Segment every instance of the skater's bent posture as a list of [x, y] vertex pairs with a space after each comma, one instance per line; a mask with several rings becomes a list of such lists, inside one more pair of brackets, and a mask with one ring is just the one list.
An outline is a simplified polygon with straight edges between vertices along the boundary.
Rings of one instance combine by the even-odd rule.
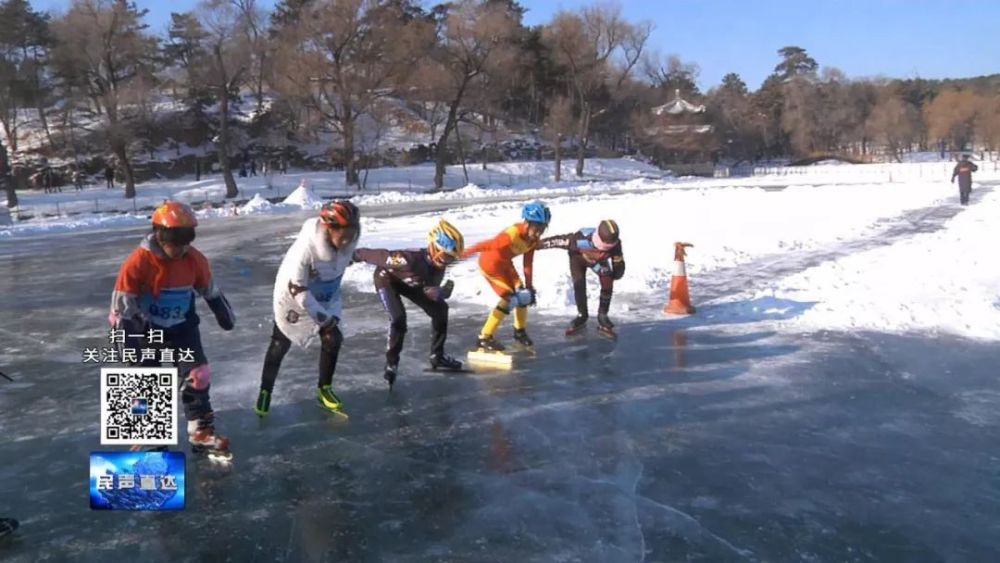
[[278, 270], [273, 293], [273, 310], [275, 318], [270, 343], [264, 359], [260, 388], [254, 411], [260, 416], [265, 416], [269, 411], [271, 397], [281, 362], [293, 342], [306, 349], [318, 337], [321, 344], [317, 390], [317, 398], [321, 406], [331, 411], [340, 411], [342, 402], [332, 389], [332, 381], [343, 337], [339, 327], [342, 306], [341, 289], [342, 276], [350, 263], [360, 234], [360, 212], [356, 206], [348, 201], [332, 201], [320, 209], [320, 216], [305, 221], [296, 239], [287, 252]]
[[[210, 383], [210, 367], [201, 342], [199, 327], [200, 320], [195, 309], [195, 295], [205, 298], [221, 329], [232, 330], [236, 318], [223, 293], [214, 283], [208, 260], [204, 255], [191, 245], [195, 237], [196, 218], [192, 209], [184, 203], [168, 201], [155, 210], [152, 216], [153, 230], [126, 259], [120, 268], [113, 291], [109, 321], [118, 330], [124, 330], [126, 335], [149, 335], [152, 330], [162, 331], [164, 341], [143, 343], [141, 338], [126, 337], [125, 348], [148, 348], [191, 349], [195, 362], [175, 362], [182, 383], [181, 398], [188, 421], [189, 441], [197, 451], [206, 450], [223, 457], [229, 457], [229, 439], [216, 433], [209, 393]], [[141, 366], [160, 366], [160, 361], [147, 359], [141, 362]]]
[[462, 256], [464, 249], [464, 237], [455, 227], [446, 221], [442, 220], [428, 233], [428, 244], [425, 249], [403, 250], [393, 250], [358, 248], [354, 254], [354, 260], [375, 265], [374, 285], [390, 321], [387, 341], [384, 377], [391, 387], [395, 381], [407, 326], [406, 312], [401, 298], [405, 297], [420, 308], [432, 319], [432, 337], [429, 361], [432, 369], [457, 370], [462, 368], [461, 362], [445, 354], [444, 349], [447, 333], [449, 309], [446, 301], [451, 295], [453, 282], [442, 283], [446, 267]]
[[[551, 219], [551, 211], [541, 202], [531, 202], [522, 207], [522, 221], [509, 227], [491, 239], [477, 243], [466, 250], [464, 256], [480, 253], [479, 262], [480, 271], [501, 299], [486, 320], [478, 339], [478, 347], [483, 350], [503, 352], [504, 348], [494, 337], [494, 331], [514, 307], [514, 339], [521, 345], [530, 347], [534, 344], [527, 334], [527, 307], [535, 303], [535, 292], [532, 282], [532, 267], [535, 248]], [[518, 255], [523, 255], [524, 284], [511, 260]]]
[[570, 273], [572, 278], [574, 295], [578, 314], [566, 330], [566, 334], [572, 334], [582, 329], [588, 320], [588, 309], [586, 279], [586, 273], [588, 269], [596, 273], [600, 282], [600, 292], [598, 314], [598, 325], [601, 332], [611, 337], [615, 337], [614, 326], [608, 316], [615, 281], [622, 278], [625, 270], [620, 233], [617, 223], [612, 220], [602, 220], [596, 229], [592, 228], [581, 229], [574, 233], [546, 238], [539, 243], [538, 249], [562, 248], [568, 251]]

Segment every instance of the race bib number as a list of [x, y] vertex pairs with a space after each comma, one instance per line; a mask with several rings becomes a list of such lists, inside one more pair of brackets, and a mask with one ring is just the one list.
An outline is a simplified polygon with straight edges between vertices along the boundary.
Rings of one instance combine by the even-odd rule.
[[141, 307], [148, 318], [155, 324], [161, 326], [171, 326], [179, 324], [185, 320], [190, 309], [192, 294], [190, 289], [166, 289], [161, 291], [159, 297], [155, 298], [149, 294], [142, 295]]

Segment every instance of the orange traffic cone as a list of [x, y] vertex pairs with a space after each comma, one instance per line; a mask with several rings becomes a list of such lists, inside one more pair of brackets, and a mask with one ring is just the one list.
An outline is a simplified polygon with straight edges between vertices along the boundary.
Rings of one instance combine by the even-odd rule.
[[664, 314], [685, 315], [691, 314], [695, 312], [695, 308], [691, 306], [684, 259], [686, 253], [685, 248], [694, 246], [688, 243], [677, 242], [675, 245], [675, 270], [671, 280], [669, 299], [663, 310]]

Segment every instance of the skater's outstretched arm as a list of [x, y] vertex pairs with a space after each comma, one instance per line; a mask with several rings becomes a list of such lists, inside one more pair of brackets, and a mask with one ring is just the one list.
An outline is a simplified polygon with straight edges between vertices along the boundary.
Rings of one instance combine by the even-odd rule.
[[468, 257], [474, 254], [487, 251], [498, 250], [510, 246], [512, 242], [512, 238], [507, 231], [503, 231], [491, 239], [481, 241], [467, 248], [463, 253], [463, 257]]
[[540, 250], [556, 248], [559, 249], [569, 249], [572, 241], [575, 237], [575, 233], [569, 234], [559, 235], [545, 238], [540, 241], [536, 248], [536, 249]]
[[389, 269], [398, 269], [406, 267], [409, 263], [405, 253], [398, 251], [392, 251], [385, 249], [379, 249], [359, 248], [354, 251], [352, 258], [352, 262], [363, 262], [378, 267]]

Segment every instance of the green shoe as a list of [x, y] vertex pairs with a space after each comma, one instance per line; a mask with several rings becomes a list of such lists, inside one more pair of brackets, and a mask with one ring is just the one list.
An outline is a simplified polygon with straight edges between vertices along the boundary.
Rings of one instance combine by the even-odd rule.
[[326, 409], [333, 412], [339, 412], [342, 407], [342, 402], [338, 396], [334, 392], [331, 385], [325, 385], [317, 388], [317, 398], [321, 406]]
[[258, 416], [263, 417], [269, 413], [271, 394], [267, 390], [261, 389], [258, 396], [256, 403], [253, 409]]

